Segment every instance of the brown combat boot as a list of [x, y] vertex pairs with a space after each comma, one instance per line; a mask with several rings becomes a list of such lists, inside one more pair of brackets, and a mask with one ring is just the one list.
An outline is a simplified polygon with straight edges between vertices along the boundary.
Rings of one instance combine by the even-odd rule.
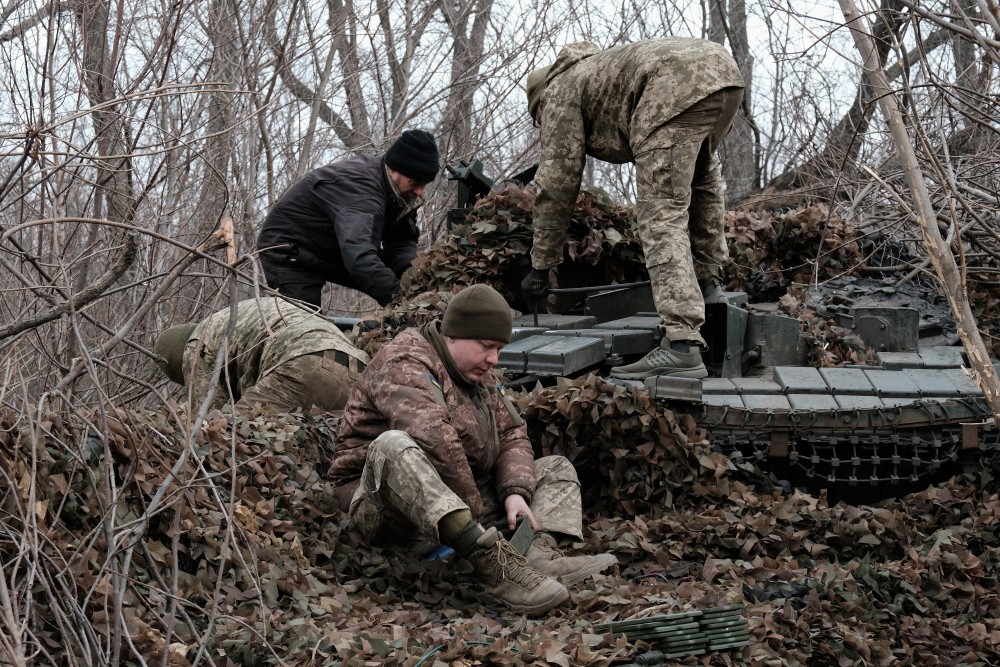
[[477, 548], [468, 557], [478, 579], [484, 583], [486, 593], [506, 604], [512, 610], [529, 615], [543, 614], [566, 601], [570, 596], [564, 585], [530, 567], [524, 557], [502, 537], [495, 527], [491, 527], [477, 541]]
[[553, 537], [544, 533], [537, 535], [525, 555], [529, 565], [538, 571], [559, 581], [567, 587], [605, 570], [618, 562], [616, 556], [607, 553], [594, 555], [572, 556], [566, 556], [557, 548]]

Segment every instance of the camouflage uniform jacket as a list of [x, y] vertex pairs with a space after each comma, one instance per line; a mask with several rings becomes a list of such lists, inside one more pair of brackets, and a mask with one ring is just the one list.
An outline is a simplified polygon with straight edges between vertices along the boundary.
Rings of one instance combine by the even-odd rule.
[[[256, 384], [277, 366], [303, 355], [328, 350], [338, 350], [365, 363], [369, 361], [368, 355], [356, 348], [336, 325], [319, 315], [277, 297], [243, 300], [238, 304], [235, 328], [228, 344], [227, 357], [228, 370], [223, 368], [214, 404], [221, 405], [230, 399], [230, 392], [236, 401], [248, 388]], [[216, 356], [223, 346], [230, 316], [230, 309], [223, 309], [199, 323], [188, 338], [184, 353], [185, 382], [198, 398], [206, 395]], [[225, 385], [227, 374], [231, 385], [227, 390]]]
[[387, 430], [403, 430], [419, 444], [445, 484], [468, 505], [477, 520], [483, 515], [483, 503], [475, 481], [492, 474], [497, 497], [502, 500], [512, 494], [520, 494], [530, 503], [535, 487], [533, 452], [523, 423], [492, 373], [473, 385], [455, 383], [433, 346], [418, 329], [410, 328], [380, 349], [358, 380], [347, 403], [338, 432], [330, 473], [341, 505], [346, 510], [361, 476], [370, 442]]
[[721, 89], [745, 86], [737, 65], [725, 48], [713, 42], [693, 38], [672, 37], [623, 45], [602, 51], [589, 41], [565, 45], [548, 73], [540, 101], [542, 112], [540, 164], [535, 179], [538, 189], [533, 211], [534, 237], [531, 265], [541, 270], [561, 264], [566, 231], [576, 203], [587, 155], [615, 164], [634, 162], [637, 155], [663, 146], [656, 145], [656, 131], [686, 108]]

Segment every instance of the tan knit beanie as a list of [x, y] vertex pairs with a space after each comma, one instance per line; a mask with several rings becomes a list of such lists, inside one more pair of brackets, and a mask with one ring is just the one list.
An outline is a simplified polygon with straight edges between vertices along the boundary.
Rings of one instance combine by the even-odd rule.
[[529, 116], [533, 121], [535, 117], [535, 112], [539, 104], [546, 85], [546, 79], [551, 68], [551, 65], [533, 71], [527, 76], [526, 89]]
[[188, 340], [197, 324], [191, 323], [173, 326], [163, 331], [157, 338], [154, 345], [154, 352], [165, 359], [165, 363], [160, 362], [160, 368], [169, 379], [181, 385], [185, 383], [183, 368], [183, 353]]
[[513, 321], [510, 307], [503, 297], [493, 288], [483, 283], [467, 287], [450, 299], [441, 324], [441, 334], [454, 338], [495, 340], [507, 343], [511, 341]]

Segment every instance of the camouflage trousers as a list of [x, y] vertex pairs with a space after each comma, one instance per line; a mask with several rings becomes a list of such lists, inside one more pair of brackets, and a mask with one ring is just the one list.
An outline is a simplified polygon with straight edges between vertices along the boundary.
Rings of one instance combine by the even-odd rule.
[[728, 261], [728, 251], [725, 235], [725, 186], [716, 150], [729, 128], [743, 98], [743, 89], [733, 88], [719, 91], [696, 103], [673, 118], [656, 131], [635, 157], [637, 185], [637, 222], [658, 313], [663, 321], [666, 339], [705, 342], [699, 331], [705, 319], [704, 302], [697, 280], [723, 277], [722, 268]]
[[[371, 544], [387, 543], [405, 548], [421, 555], [439, 546], [438, 524], [444, 516], [457, 510], [468, 509], [467, 505], [445, 485], [419, 445], [404, 431], [387, 431], [374, 440], [369, 447], [359, 485], [352, 498], [348, 512], [353, 527]], [[582, 508], [579, 479], [571, 463], [563, 456], [549, 456], [535, 460], [536, 489], [530, 507], [541, 529], [547, 532], [567, 534], [582, 541]], [[504, 509], [494, 490], [492, 476], [476, 481], [485, 507], [480, 523], [487, 525], [505, 519]]]
[[276, 367], [251, 387], [246, 390], [234, 407], [236, 411], [246, 411], [256, 406], [266, 406], [277, 413], [315, 406], [321, 411], [342, 410], [358, 376], [365, 367], [364, 363], [341, 351], [329, 349], [324, 351], [301, 355]]

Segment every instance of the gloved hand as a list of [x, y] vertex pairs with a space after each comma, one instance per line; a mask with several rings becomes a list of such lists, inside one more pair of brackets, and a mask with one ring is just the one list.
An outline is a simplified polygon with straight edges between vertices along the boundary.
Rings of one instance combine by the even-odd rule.
[[532, 269], [522, 281], [521, 285], [523, 297], [528, 305], [532, 305], [539, 299], [548, 294], [550, 288], [549, 283], [549, 269]]

